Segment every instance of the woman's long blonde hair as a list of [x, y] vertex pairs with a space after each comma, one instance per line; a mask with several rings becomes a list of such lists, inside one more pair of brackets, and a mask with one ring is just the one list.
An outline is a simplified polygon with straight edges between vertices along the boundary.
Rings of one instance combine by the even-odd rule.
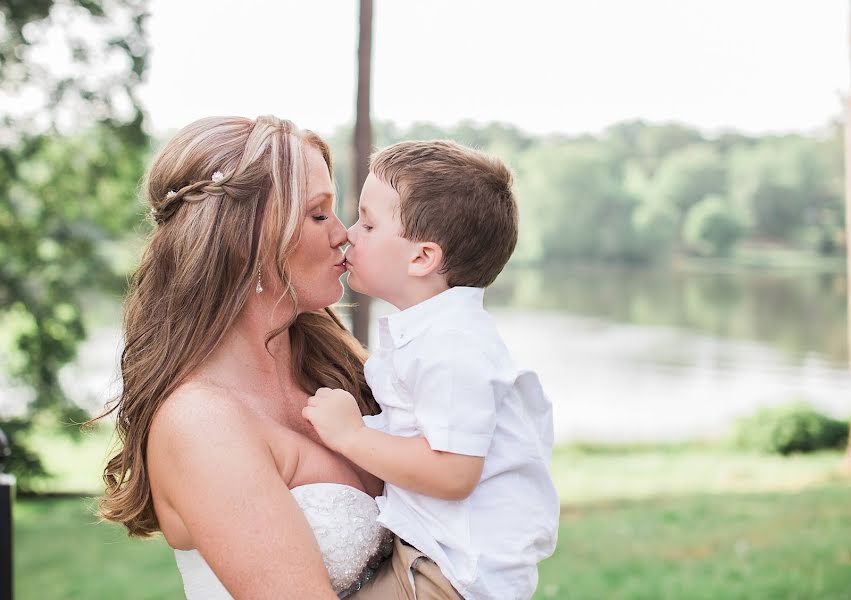
[[[253, 120], [242, 118], [207, 118], [196, 121], [178, 132], [156, 155], [143, 183], [143, 198], [150, 204], [156, 224], [129, 289], [124, 312], [124, 348], [121, 360], [122, 392], [101, 417], [115, 412], [118, 452], [108, 461], [104, 473], [106, 489], [100, 505], [102, 517], [125, 525], [131, 536], [147, 536], [159, 530], [146, 467], [146, 446], [152, 421], [159, 407], [181, 382], [209, 356], [240, 313], [254, 289], [255, 276], [264, 257], [272, 258], [286, 296], [297, 306], [297, 299], [286, 269], [287, 258], [298, 241], [303, 217], [307, 168], [302, 151], [307, 144], [319, 149], [332, 173], [329, 146], [315, 133], [298, 130], [293, 123], [268, 116]], [[297, 315], [267, 335], [266, 343], [288, 328], [290, 333], [292, 370], [297, 383], [309, 394], [323, 386], [347, 389], [356, 397], [364, 415], [379, 412], [363, 375], [364, 351], [329, 308]]]

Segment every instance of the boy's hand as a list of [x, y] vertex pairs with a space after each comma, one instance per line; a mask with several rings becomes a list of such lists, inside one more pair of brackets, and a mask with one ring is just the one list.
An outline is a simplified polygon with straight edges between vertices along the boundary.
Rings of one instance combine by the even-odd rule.
[[319, 388], [315, 395], [308, 399], [308, 405], [303, 409], [302, 414], [314, 427], [325, 445], [339, 453], [345, 454], [345, 449], [349, 441], [365, 426], [356, 401], [351, 394], [341, 389]]

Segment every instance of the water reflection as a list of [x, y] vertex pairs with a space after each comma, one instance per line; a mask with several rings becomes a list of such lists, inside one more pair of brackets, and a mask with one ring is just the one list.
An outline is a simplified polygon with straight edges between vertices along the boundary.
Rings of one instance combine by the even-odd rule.
[[803, 398], [832, 415], [847, 417], [851, 411], [851, 373], [813, 355], [799, 363], [791, 363], [783, 353], [763, 343], [722, 338], [684, 329], [618, 323], [545, 310], [539, 311], [497, 307], [492, 309], [502, 335], [520, 364], [536, 368], [553, 403], [557, 440], [628, 442], [693, 439], [724, 434], [734, 417], [753, 412], [757, 407], [780, 404]]
[[845, 279], [836, 274], [691, 273], [615, 270], [570, 270], [554, 269], [508, 273], [486, 296], [503, 335], [519, 360], [538, 369], [554, 404], [557, 437], [562, 440], [631, 441], [686, 439], [722, 434], [735, 416], [752, 412], [756, 407], [804, 399], [833, 415], [847, 417], [851, 410], [851, 375], [846, 367]]
[[[851, 415], [851, 374], [846, 367], [845, 280], [839, 275], [824, 274], [731, 273], [719, 274], [555, 268], [507, 273], [486, 293], [486, 303], [517, 361], [538, 371], [553, 402], [558, 440], [625, 441], [684, 439], [722, 433], [735, 415], [749, 413], [759, 406], [804, 399], [838, 417]], [[117, 390], [117, 362], [121, 351], [117, 316], [110, 326], [96, 329], [79, 350], [77, 362], [64, 368], [59, 377], [70, 398], [94, 412]], [[381, 302], [372, 305], [372, 341], [377, 339], [377, 316], [396, 310]], [[7, 410], [26, 400], [0, 384], [0, 395]]]
[[762, 341], [782, 351], [792, 361], [801, 364], [814, 354], [839, 367], [846, 365], [848, 358], [846, 326], [846, 284], [844, 276], [832, 273], [763, 273], [757, 272], [707, 273], [616, 269], [578, 269], [550, 268], [537, 270], [517, 270], [505, 273], [487, 295], [490, 306], [541, 310], [548, 309], [569, 314], [595, 317], [616, 322], [642, 325], [669, 326], [706, 333], [722, 338]]

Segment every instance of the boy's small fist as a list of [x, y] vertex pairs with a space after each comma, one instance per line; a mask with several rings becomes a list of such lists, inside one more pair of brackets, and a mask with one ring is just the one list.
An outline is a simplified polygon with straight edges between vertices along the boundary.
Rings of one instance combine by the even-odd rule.
[[311, 423], [324, 443], [333, 450], [343, 453], [348, 440], [364, 426], [361, 414], [356, 401], [352, 395], [342, 389], [319, 388], [315, 395], [308, 398], [307, 406], [302, 411], [303, 417]]

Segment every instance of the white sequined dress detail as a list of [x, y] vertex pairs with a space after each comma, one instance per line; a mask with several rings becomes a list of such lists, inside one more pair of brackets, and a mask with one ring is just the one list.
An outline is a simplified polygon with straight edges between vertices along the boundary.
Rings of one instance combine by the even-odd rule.
[[[359, 589], [373, 574], [383, 559], [390, 554], [392, 547], [392, 534], [377, 523], [378, 509], [373, 498], [360, 490], [349, 486], [331, 483], [314, 483], [293, 488], [291, 492], [304, 513], [315, 535], [334, 590], [340, 598], [344, 598]], [[182, 577], [187, 600], [233, 600], [230, 595], [197, 550], [175, 550], [176, 562]]]

